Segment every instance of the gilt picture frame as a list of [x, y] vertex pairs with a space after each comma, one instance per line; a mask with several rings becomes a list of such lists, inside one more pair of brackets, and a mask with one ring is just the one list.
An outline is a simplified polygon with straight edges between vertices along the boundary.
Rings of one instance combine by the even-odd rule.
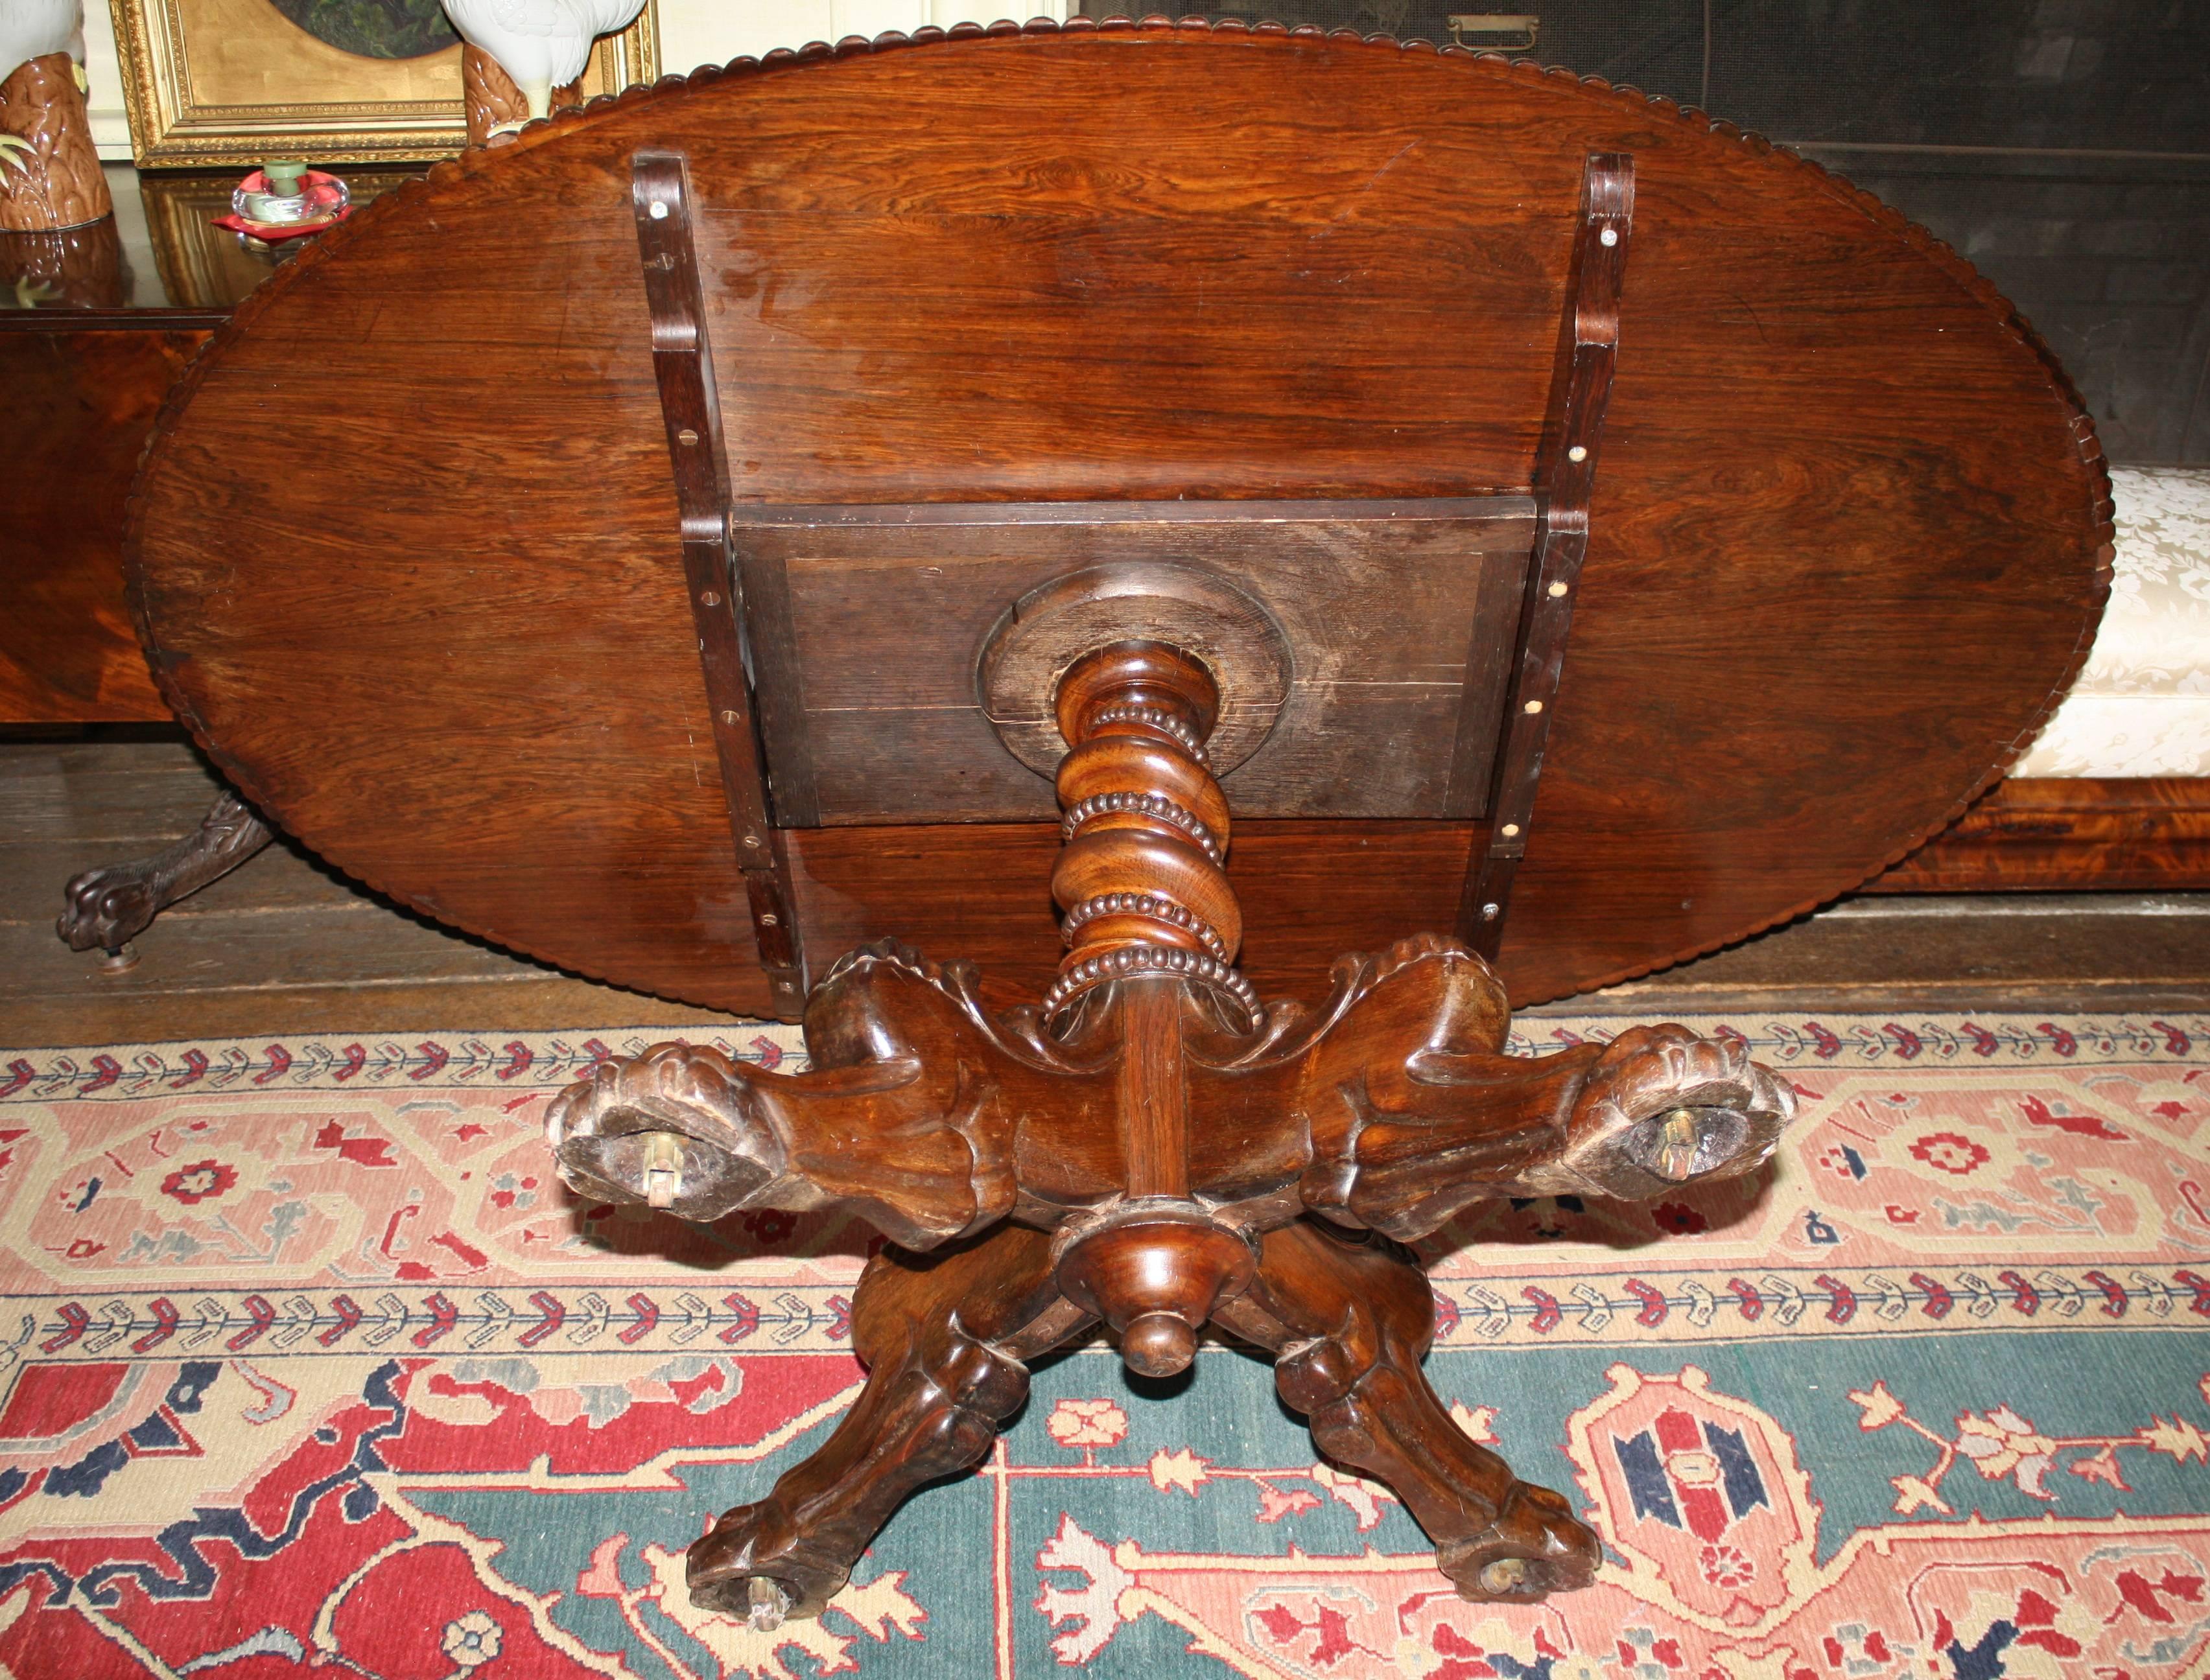
[[[249, 166], [273, 156], [299, 156], [312, 163], [385, 164], [422, 161], [454, 154], [467, 143], [459, 44], [432, 45], [424, 38], [439, 21], [421, 0], [111, 0], [135, 160], [140, 167]], [[649, 1], [627, 29], [598, 42], [582, 81], [586, 99], [655, 78], [660, 70], [654, 5]], [[393, 35], [394, 15], [409, 27]]]

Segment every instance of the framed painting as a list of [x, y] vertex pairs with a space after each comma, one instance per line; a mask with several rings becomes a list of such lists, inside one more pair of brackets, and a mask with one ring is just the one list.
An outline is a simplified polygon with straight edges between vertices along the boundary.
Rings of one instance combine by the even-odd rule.
[[[112, 0], [135, 160], [141, 167], [256, 165], [269, 156], [299, 155], [313, 163], [400, 163], [449, 156], [465, 145], [461, 44], [437, 0]], [[586, 99], [656, 77], [659, 71], [656, 23], [651, 0], [630, 27], [598, 43], [582, 82]]]

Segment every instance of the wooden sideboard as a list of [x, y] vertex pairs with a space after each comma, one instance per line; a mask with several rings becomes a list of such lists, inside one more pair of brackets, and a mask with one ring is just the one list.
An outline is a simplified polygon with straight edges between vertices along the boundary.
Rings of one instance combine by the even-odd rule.
[[[125, 498], [147, 437], [174, 380], [211, 333], [287, 253], [255, 247], [210, 221], [227, 208], [237, 172], [146, 172], [111, 165], [106, 172], [118, 214], [98, 224], [56, 234], [0, 234], [0, 458], [7, 463], [8, 506], [0, 523], [0, 569], [10, 608], [0, 617], [0, 726], [171, 722], [171, 714], [155, 691], [123, 604], [120, 557]], [[356, 202], [370, 199], [415, 172], [348, 172]]]
[[184, 310], [100, 311], [66, 322], [0, 315], [0, 452], [10, 463], [9, 516], [0, 523], [0, 575], [5, 578], [11, 609], [0, 617], [0, 723], [32, 725], [168, 721], [123, 605], [120, 557], [125, 494], [142, 446], [169, 386], [220, 317]]
[[1860, 890], [1869, 893], [2110, 890], [2159, 892], [2210, 889], [2210, 778], [2014, 778], [2000, 782], [1945, 831]]

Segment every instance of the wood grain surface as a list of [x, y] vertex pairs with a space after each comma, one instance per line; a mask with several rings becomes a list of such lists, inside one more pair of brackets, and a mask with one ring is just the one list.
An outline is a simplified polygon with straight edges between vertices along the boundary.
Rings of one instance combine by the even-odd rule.
[[[765, 1009], [693, 646], [629, 197], [631, 154], [671, 145], [688, 154], [734, 493], [767, 503], [1452, 496], [1525, 491], [1539, 443], [1583, 166], [1595, 151], [1635, 159], [1635, 247], [1574, 631], [1501, 965], [1521, 1002], [1609, 982], [1739, 938], [1853, 887], [1941, 825], [2014, 757], [2085, 653], [2108, 581], [2109, 491], [2090, 423], [2038, 340], [1955, 254], [1841, 181], [1697, 113], [1526, 65], [1348, 37], [1160, 24], [956, 31], [786, 56], [595, 103], [389, 195], [279, 272], [181, 385], [134, 500], [130, 562], [140, 624], [167, 697], [255, 803], [341, 866], [436, 917], [583, 972], [719, 1008]], [[1048, 966], [1048, 825], [795, 831], [789, 843], [809, 952], [892, 932], [981, 961], [993, 993]], [[1235, 849], [1255, 984], [1314, 993], [1333, 951], [1452, 924], [1474, 824], [1249, 824]], [[313, 468], [335, 462], [347, 489], [335, 509]]]
[[0, 579], [6, 581], [7, 605], [0, 613], [0, 724], [169, 721], [132, 631], [119, 567], [125, 488], [170, 385], [208, 335], [205, 330], [123, 330], [106, 326], [73, 330], [48, 318], [0, 333], [0, 459], [6, 487], [0, 493]]
[[[740, 510], [733, 522], [778, 807], [828, 824], [1042, 820], [1055, 812], [1048, 773], [1065, 748], [1051, 715], [1054, 681], [1073, 656], [1118, 636], [1169, 635], [1129, 599], [1090, 620], [1090, 632], [1024, 675], [994, 719], [986, 708], [977, 665], [1000, 622], [1030, 591], [1102, 565], [1163, 565], [1236, 586], [1281, 647], [1286, 674], [1229, 685], [1224, 730], [1225, 788], [1238, 813], [1255, 816], [1437, 816], [1477, 814], [1484, 804], [1534, 515], [1527, 497], [1498, 497], [1462, 501], [1271, 503], [1203, 502], [890, 506], [882, 520], [838, 520], [831, 509]], [[1462, 709], [1483, 749], [1452, 762]], [[1203, 628], [1193, 626], [1177, 643], [1205, 651]], [[1242, 743], [1244, 713], [1267, 699]]]
[[2210, 779], [2010, 778], [1998, 784], [1946, 830], [1863, 889], [1879, 893], [2141, 889], [2170, 893], [2210, 888]]
[[[220, 788], [190, 749], [177, 742], [0, 742], [0, 1038], [15, 1047], [315, 1032], [433, 1032], [491, 1021], [521, 1030], [703, 1026], [727, 1017], [560, 974], [398, 912], [286, 841], [169, 910], [139, 942], [140, 965], [119, 975], [55, 938], [60, 884], [81, 869], [153, 852], [193, 829]], [[1657, 1021], [1684, 1013], [1730, 1013], [1984, 1008], [1995, 996], [2044, 1011], [2149, 1011], [2195, 1007], [2210, 990], [2210, 894], [2032, 893], [1861, 897], [1724, 952], [1587, 997], [1543, 1005], [1519, 1017], [1535, 1038], [1546, 1039], [1561, 1019], [1592, 1013]], [[1043, 935], [1024, 998], [1032, 1001], [1049, 981], [1058, 948]], [[2195, 851], [2210, 865], [2210, 823]]]

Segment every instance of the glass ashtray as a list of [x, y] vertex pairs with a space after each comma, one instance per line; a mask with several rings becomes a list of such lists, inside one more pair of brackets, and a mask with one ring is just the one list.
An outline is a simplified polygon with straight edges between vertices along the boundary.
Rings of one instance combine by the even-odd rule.
[[269, 191], [266, 174], [258, 169], [246, 176], [232, 193], [232, 210], [240, 220], [264, 227], [290, 227], [329, 223], [340, 217], [349, 205], [349, 194], [344, 182], [335, 175], [308, 170], [298, 178], [299, 191], [288, 194]]

